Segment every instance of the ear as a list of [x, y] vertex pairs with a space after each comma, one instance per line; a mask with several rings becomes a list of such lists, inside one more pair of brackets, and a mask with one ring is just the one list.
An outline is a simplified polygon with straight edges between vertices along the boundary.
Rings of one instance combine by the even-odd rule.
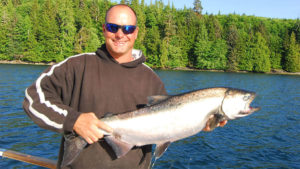
[[135, 39], [137, 39], [138, 35], [139, 27], [137, 26], [135, 31], [134, 32]]
[[102, 32], [105, 33], [106, 31], [105, 24], [103, 24], [102, 27]]

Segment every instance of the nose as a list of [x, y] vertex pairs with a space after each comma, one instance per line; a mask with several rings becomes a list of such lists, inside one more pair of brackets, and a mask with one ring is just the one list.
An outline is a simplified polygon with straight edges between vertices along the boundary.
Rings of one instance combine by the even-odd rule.
[[122, 30], [123, 29], [117, 29], [119, 30], [115, 33], [115, 37], [119, 39], [122, 39], [125, 35]]

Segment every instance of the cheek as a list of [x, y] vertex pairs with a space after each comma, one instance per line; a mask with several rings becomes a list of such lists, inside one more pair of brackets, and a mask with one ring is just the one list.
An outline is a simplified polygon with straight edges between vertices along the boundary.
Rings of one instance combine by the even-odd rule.
[[241, 108], [239, 107], [241, 107], [241, 103], [239, 101], [235, 100], [224, 100], [222, 107], [223, 112], [230, 118], [234, 117], [234, 115], [238, 114]]

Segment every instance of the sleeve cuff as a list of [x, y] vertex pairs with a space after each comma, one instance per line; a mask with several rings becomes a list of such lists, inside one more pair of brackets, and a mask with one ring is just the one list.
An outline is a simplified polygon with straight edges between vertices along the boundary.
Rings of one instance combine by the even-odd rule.
[[63, 128], [64, 132], [71, 132], [73, 131], [73, 127], [76, 121], [81, 113], [81, 112], [74, 111], [70, 111], [66, 117], [65, 121], [64, 122]]

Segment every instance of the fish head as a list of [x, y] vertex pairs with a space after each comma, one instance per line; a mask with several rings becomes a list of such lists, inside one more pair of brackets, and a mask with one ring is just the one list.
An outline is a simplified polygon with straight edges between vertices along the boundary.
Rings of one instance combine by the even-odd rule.
[[225, 94], [225, 96], [222, 105], [222, 110], [227, 117], [231, 120], [249, 115], [256, 111], [257, 111], [261, 108], [257, 107], [252, 107], [250, 106], [251, 102], [255, 99], [256, 95], [256, 93], [248, 91], [237, 89], [228, 89]]

